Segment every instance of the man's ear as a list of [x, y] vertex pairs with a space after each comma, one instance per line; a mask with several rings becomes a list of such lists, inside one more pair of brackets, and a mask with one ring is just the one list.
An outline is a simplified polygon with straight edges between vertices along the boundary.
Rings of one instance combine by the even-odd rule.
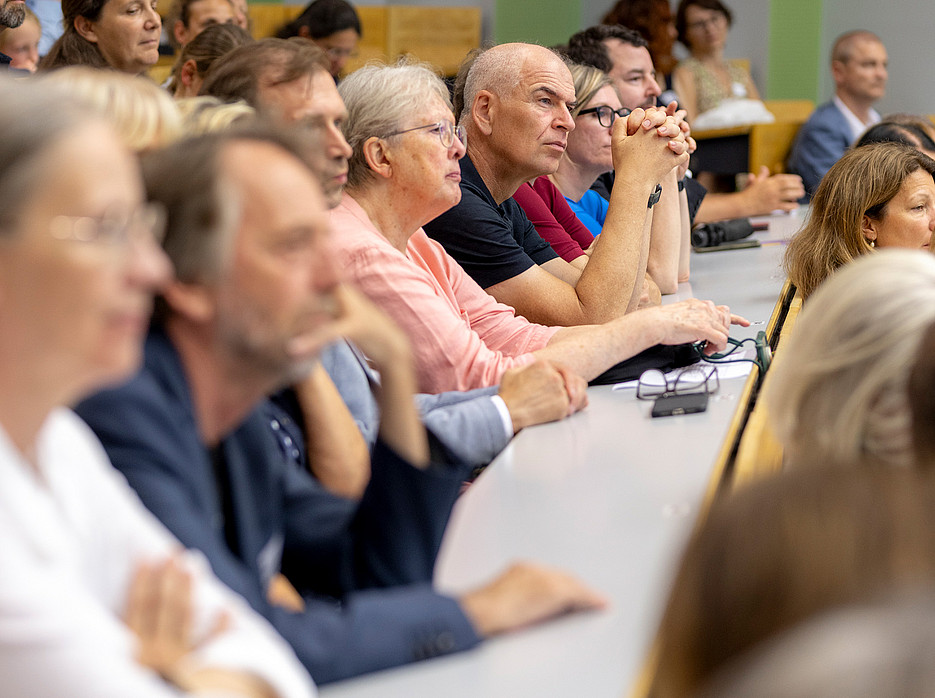
[[475, 96], [474, 100], [471, 106], [471, 117], [477, 127], [483, 135], [489, 136], [493, 130], [492, 123], [496, 111], [499, 106], [499, 98], [491, 92], [486, 90], [480, 90]]
[[310, 30], [307, 25], [301, 25], [298, 30], [298, 36], [309, 39], [311, 38]]
[[95, 23], [80, 15], [74, 19], [73, 25], [77, 33], [88, 42], [97, 44], [98, 40], [95, 29]]
[[174, 24], [172, 30], [174, 38], [179, 45], [183, 45], [188, 37], [188, 31], [181, 19], [177, 19]]
[[877, 227], [876, 222], [869, 216], [865, 214], [862, 218], [861, 225], [861, 233], [868, 243], [877, 241]]
[[182, 282], [174, 279], [162, 291], [162, 295], [172, 312], [189, 320], [200, 323], [208, 322], [213, 318], [215, 310], [215, 299], [211, 288], [203, 284]]
[[363, 155], [366, 162], [371, 171], [379, 177], [388, 178], [392, 176], [392, 157], [383, 140], [374, 136], [372, 136], [365, 141], [362, 148]]
[[837, 60], [833, 60], [831, 64], [831, 69], [832, 75], [835, 85], [839, 85], [843, 79], [844, 62]]

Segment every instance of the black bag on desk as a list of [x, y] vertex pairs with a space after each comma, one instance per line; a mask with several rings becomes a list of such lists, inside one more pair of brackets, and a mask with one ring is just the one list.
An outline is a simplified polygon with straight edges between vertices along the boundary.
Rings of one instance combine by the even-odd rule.
[[675, 345], [655, 345], [634, 356], [615, 365], [589, 382], [590, 386], [612, 384], [636, 379], [645, 371], [651, 369], [658, 369], [665, 371], [689, 365], [697, 362], [701, 359], [690, 343]]
[[748, 217], [729, 220], [695, 226], [691, 233], [691, 243], [693, 247], [698, 248], [713, 247], [745, 238], [751, 235], [755, 231]]

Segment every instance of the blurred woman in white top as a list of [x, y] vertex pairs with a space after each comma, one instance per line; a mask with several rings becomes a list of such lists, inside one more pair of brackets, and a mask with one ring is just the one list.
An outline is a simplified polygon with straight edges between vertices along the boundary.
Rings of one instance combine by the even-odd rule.
[[4, 696], [146, 697], [203, 694], [241, 696], [310, 696], [315, 688], [281, 639], [207, 571], [207, 566], [180, 550], [178, 542], [147, 512], [111, 466], [92, 433], [66, 406], [93, 390], [128, 377], [138, 367], [154, 289], [168, 280], [169, 266], [156, 242], [161, 228], [158, 212], [145, 204], [138, 166], [107, 125], [45, 86], [0, 82], [0, 334], [0, 683]]

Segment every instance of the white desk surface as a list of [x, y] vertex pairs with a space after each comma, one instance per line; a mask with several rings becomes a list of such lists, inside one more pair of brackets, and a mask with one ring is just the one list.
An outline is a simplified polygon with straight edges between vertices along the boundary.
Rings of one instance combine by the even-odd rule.
[[[571, 571], [610, 599], [609, 610], [572, 615], [484, 643], [477, 649], [323, 687], [323, 698], [444, 696], [448, 698], [584, 696], [595, 698], [622, 696], [638, 677], [656, 628], [680, 552], [702, 505], [715, 461], [734, 412], [745, 379], [725, 380], [704, 413], [659, 419], [650, 418], [651, 403], [637, 401], [632, 390], [612, 392], [610, 385], [589, 389], [590, 407], [564, 421], [523, 430], [459, 500], [444, 540], [437, 568], [437, 588], [456, 594], [484, 583], [515, 559], [533, 560]], [[764, 243], [763, 247], [692, 255], [692, 282], [681, 286], [678, 297], [696, 296], [724, 303], [757, 324], [745, 331], [736, 327], [731, 336], [743, 338], [765, 328], [784, 280], [778, 265], [784, 245]], [[785, 239], [801, 225], [801, 214], [772, 217], [770, 231], [754, 235], [762, 241]]]

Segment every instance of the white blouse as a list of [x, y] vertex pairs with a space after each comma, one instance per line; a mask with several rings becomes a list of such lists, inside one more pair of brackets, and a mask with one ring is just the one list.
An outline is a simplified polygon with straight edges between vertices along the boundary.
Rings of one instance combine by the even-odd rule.
[[[38, 476], [0, 428], [0, 692], [5, 698], [36, 697], [138, 698], [177, 696], [180, 692], [134, 660], [137, 640], [121, 620], [131, 579], [138, 563], [163, 560], [181, 546], [148, 511], [113, 467], [90, 429], [72, 411], [61, 409], [52, 413], [41, 429], [37, 444]], [[201, 646], [192, 658], [196, 665], [243, 670], [264, 678], [283, 698], [315, 696], [315, 686], [288, 646], [268, 624], [214, 577], [203, 558], [186, 552], [185, 561], [194, 574], [194, 632], [208, 632], [221, 609], [228, 609], [232, 622], [228, 631]]]

